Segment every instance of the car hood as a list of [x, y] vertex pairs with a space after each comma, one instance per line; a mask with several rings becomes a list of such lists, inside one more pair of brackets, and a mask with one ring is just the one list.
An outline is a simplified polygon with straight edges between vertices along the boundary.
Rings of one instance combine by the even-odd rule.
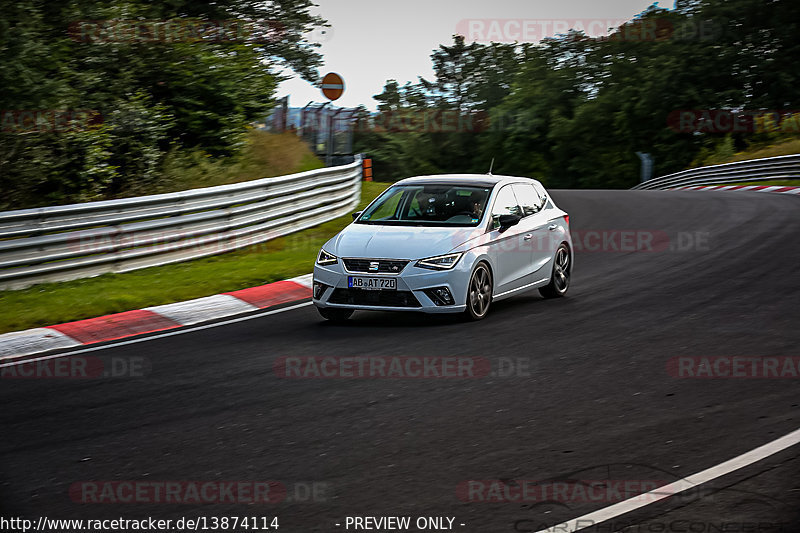
[[324, 245], [325, 250], [340, 257], [384, 258], [399, 259], [419, 259], [447, 253], [480, 232], [477, 228], [453, 228], [359, 224], [353, 223]]

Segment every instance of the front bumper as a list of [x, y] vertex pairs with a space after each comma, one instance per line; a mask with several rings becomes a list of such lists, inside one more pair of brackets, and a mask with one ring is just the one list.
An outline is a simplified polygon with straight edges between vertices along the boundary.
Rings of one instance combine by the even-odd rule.
[[[400, 274], [374, 274], [346, 271], [341, 258], [336, 264], [323, 266], [315, 265], [313, 275], [315, 287], [319, 284], [325, 285], [320, 295], [314, 294], [313, 304], [321, 308], [337, 308], [363, 310], [396, 311], [413, 311], [431, 313], [455, 313], [464, 311], [468, 283], [471, 272], [469, 263], [463, 257], [452, 270], [436, 271], [413, 266], [416, 261], [410, 261]], [[383, 278], [391, 277], [397, 279], [397, 290], [383, 291], [348, 288], [348, 276]], [[453, 305], [438, 305], [424, 290], [445, 286], [453, 297]]]

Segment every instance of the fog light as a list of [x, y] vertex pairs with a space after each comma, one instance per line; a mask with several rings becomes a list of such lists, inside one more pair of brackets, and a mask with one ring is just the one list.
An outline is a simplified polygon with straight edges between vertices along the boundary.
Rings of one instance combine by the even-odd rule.
[[427, 289], [424, 291], [429, 298], [433, 301], [436, 306], [454, 305], [454, 300], [450, 291], [447, 287], [434, 287], [436, 288]]
[[324, 284], [318, 282], [314, 282], [313, 285], [313, 298], [316, 299], [320, 299], [325, 290], [328, 286]]

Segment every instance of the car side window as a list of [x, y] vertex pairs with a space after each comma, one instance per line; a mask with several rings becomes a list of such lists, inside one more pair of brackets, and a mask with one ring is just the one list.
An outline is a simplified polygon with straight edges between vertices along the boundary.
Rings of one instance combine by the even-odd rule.
[[548, 196], [544, 188], [541, 184], [537, 183], [534, 186], [537, 192], [541, 199], [541, 203], [540, 204], [541, 208], [544, 208], [548, 200]]
[[542, 208], [542, 199], [534, 188], [532, 184], [513, 184], [513, 189], [522, 210], [523, 216], [528, 216], [537, 213]]
[[499, 191], [495, 200], [491, 211], [493, 222], [493, 228], [499, 227], [499, 217], [502, 215], [513, 215], [522, 216], [522, 212], [518, 204], [517, 199], [510, 185], [506, 185]]

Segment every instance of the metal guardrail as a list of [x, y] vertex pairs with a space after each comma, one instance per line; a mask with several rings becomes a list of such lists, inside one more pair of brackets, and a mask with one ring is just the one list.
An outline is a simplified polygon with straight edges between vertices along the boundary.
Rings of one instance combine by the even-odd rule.
[[132, 198], [2, 212], [0, 216], [0, 290], [24, 288], [36, 283], [71, 280], [113, 272], [123, 272], [222, 253], [265, 241], [326, 222], [351, 212], [359, 204], [361, 189], [361, 156], [351, 164], [221, 186]]
[[800, 179], [800, 155], [781, 156], [715, 165], [686, 170], [676, 173], [648, 180], [631, 189], [668, 189], [685, 186], [704, 185], [715, 185], [748, 181], [761, 181], [781, 179]]

